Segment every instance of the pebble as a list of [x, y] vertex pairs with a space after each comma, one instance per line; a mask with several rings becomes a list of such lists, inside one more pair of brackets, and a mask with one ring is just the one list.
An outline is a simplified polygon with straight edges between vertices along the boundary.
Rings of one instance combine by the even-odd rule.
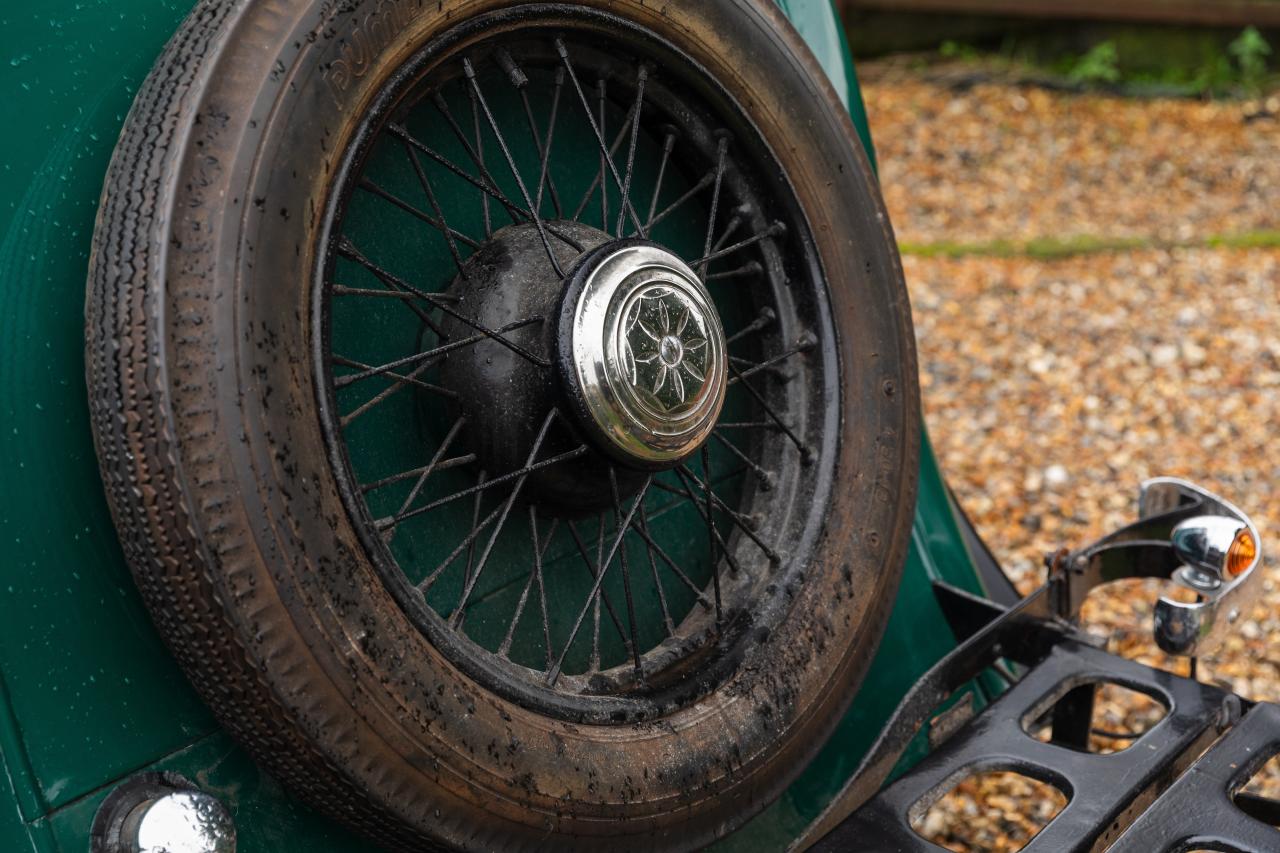
[[1151, 355], [1150, 360], [1153, 365], [1159, 367], [1166, 367], [1171, 365], [1177, 361], [1179, 352], [1178, 347], [1172, 344], [1163, 344], [1154, 347], [1151, 351]]

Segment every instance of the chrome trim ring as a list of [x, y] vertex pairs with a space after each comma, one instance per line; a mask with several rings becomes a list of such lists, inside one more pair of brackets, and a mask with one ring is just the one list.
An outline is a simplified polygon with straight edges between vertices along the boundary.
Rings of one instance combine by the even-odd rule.
[[678, 257], [653, 243], [631, 243], [606, 247], [590, 259], [573, 309], [569, 333], [575, 389], [584, 409], [615, 455], [645, 467], [673, 465], [695, 451], [708, 437], [722, 408], [727, 384], [726, 344], [722, 325], [709, 294], [694, 271]]

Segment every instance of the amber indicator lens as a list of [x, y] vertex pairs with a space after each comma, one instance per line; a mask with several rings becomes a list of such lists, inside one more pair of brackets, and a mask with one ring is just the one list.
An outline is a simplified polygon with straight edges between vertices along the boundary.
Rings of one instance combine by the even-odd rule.
[[1255, 560], [1257, 553], [1257, 547], [1254, 539], [1249, 530], [1245, 528], [1240, 530], [1235, 537], [1227, 552], [1226, 565], [1227, 574], [1231, 577], [1236, 577], [1249, 568]]

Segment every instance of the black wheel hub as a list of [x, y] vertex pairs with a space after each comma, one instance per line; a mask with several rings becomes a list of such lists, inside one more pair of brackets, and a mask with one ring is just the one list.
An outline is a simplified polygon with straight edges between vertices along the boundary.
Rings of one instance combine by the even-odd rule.
[[[710, 434], [724, 397], [726, 374], [723, 333], [714, 306], [696, 274], [674, 255], [650, 240], [614, 239], [599, 229], [573, 221], [552, 221], [540, 229], [532, 223], [501, 228], [464, 262], [448, 291], [457, 309], [439, 325], [443, 337], [459, 345], [442, 360], [440, 383], [451, 392], [467, 428], [463, 442], [486, 471], [511, 471], [533, 464], [527, 449], [539, 445], [546, 455], [561, 456], [588, 439], [590, 451], [572, 460], [528, 473], [522, 487], [526, 497], [553, 508], [553, 514], [572, 518], [606, 509], [641, 486], [644, 472], [670, 469], [697, 451]], [[561, 399], [571, 415], [556, 430], [544, 419], [548, 400]], [[478, 326], [502, 334], [471, 344], [462, 343], [485, 335]], [[620, 463], [611, 475], [609, 461]]]
[[[482, 470], [499, 474], [522, 468], [543, 427], [548, 402], [561, 394], [554, 370], [547, 369], [555, 361], [558, 332], [554, 319], [564, 286], [563, 276], [553, 267], [537, 228], [532, 223], [501, 228], [464, 262], [448, 291], [459, 313], [502, 335], [504, 342], [485, 340], [450, 351], [440, 365], [440, 384], [453, 392], [458, 414], [467, 420], [462, 440], [477, 457]], [[530, 473], [521, 489], [526, 498], [544, 505], [549, 514], [575, 517], [612, 505], [611, 487], [597, 450], [574, 459]], [[548, 241], [561, 271], [571, 266], [581, 251], [607, 243], [609, 235], [593, 227], [570, 221], [548, 223], [559, 236]], [[579, 444], [566, 422], [546, 431], [543, 456], [560, 456]], [[460, 343], [483, 333], [451, 315], [440, 324], [443, 338]], [[623, 476], [618, 484], [629, 492], [637, 478]]]

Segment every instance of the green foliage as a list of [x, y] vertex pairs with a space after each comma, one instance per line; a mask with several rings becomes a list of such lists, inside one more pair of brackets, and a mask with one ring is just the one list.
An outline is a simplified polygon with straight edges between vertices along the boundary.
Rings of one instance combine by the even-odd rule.
[[1206, 240], [1206, 245], [1216, 248], [1259, 249], [1269, 249], [1280, 248], [1280, 230], [1261, 230], [1237, 234], [1219, 235], [1212, 236]]
[[1116, 46], [1113, 41], [1105, 41], [1096, 45], [1076, 61], [1069, 71], [1067, 76], [1074, 82], [1087, 84], [1114, 83], [1120, 79], [1119, 56]]
[[1233, 41], [1228, 46], [1228, 51], [1235, 60], [1240, 70], [1241, 82], [1247, 92], [1255, 95], [1260, 92], [1267, 73], [1267, 58], [1272, 52], [1271, 46], [1255, 27], [1249, 26]]
[[1228, 58], [1223, 55], [1217, 55], [1205, 61], [1190, 80], [1188, 86], [1191, 91], [1214, 96], [1226, 94], [1230, 92], [1236, 81], [1236, 70]]
[[1040, 260], [1054, 260], [1083, 255], [1143, 249], [1166, 249], [1204, 247], [1234, 249], [1280, 249], [1280, 230], [1265, 229], [1231, 234], [1218, 234], [1196, 239], [1170, 241], [1151, 238], [1097, 236], [1085, 234], [1062, 237], [1045, 237], [1022, 241], [1000, 239], [983, 242], [940, 241], [925, 243], [900, 242], [900, 254], [928, 258], [997, 257], [1001, 258], [1022, 257]]
[[994, 74], [1023, 73], [1040, 80], [1044, 73], [1079, 86], [1107, 86], [1129, 95], [1171, 97], [1258, 97], [1280, 83], [1273, 47], [1264, 33], [1251, 26], [1233, 36], [1220, 30], [1117, 25], [1094, 32], [1095, 43], [1084, 55], [1079, 55], [1080, 35], [1067, 28], [1039, 30], [1008, 35], [999, 46], [979, 46], [959, 41], [946, 41], [940, 46], [938, 56], [945, 60], [971, 62]]
[[943, 58], [950, 59], [954, 59], [973, 60], [979, 58], [980, 54], [977, 48], [967, 44], [950, 40], [946, 40], [939, 46], [939, 53]]

